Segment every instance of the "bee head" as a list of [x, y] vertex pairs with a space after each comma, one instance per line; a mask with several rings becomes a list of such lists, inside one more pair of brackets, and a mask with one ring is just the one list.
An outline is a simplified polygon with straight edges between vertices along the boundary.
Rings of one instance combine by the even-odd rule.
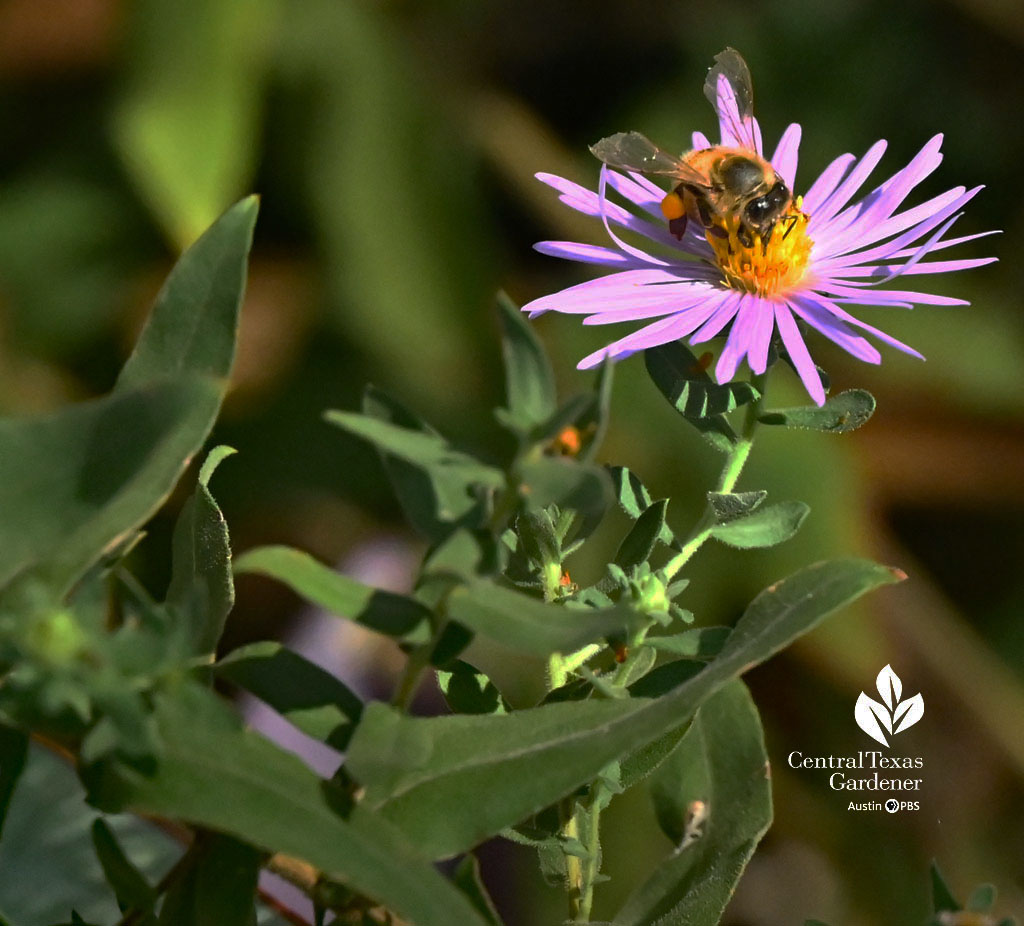
[[771, 228], [788, 206], [792, 198], [789, 190], [780, 178], [765, 195], [757, 197], [749, 202], [744, 209], [744, 219], [747, 224], [758, 231], [764, 238], [770, 232]]

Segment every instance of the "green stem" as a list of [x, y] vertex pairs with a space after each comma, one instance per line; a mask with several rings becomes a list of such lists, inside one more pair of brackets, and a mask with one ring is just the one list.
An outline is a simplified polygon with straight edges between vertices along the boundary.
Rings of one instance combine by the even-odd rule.
[[601, 858], [600, 841], [600, 816], [609, 796], [605, 790], [605, 784], [599, 778], [591, 786], [589, 799], [587, 803], [587, 824], [584, 832], [580, 832], [577, 821], [575, 829], [582, 844], [587, 851], [586, 859], [576, 859], [580, 863], [578, 899], [575, 915], [577, 923], [589, 923], [593, 904], [594, 890], [599, 872]]
[[[727, 457], [714, 491], [718, 493], [731, 493], [735, 487], [750, 455], [763, 406], [767, 379], [767, 373], [752, 376], [751, 383], [759, 392], [760, 398], [747, 406], [740, 435]], [[667, 579], [671, 580], [707, 540], [711, 535], [711, 530], [716, 522], [714, 510], [709, 502], [698, 523], [693, 529], [678, 554], [669, 561], [664, 570]]]
[[390, 703], [403, 711], [407, 711], [418, 687], [421, 676], [428, 663], [431, 643], [415, 650], [409, 654], [404, 668]]
[[[583, 872], [582, 861], [577, 855], [565, 854], [566, 870], [569, 890], [568, 897], [570, 919], [575, 922], [587, 922], [579, 919], [582, 906], [583, 894]], [[567, 838], [578, 839], [578, 831], [576, 817], [573, 813], [563, 827], [563, 833]]]
[[569, 670], [566, 666], [565, 660], [560, 653], [555, 652], [549, 656], [548, 667], [548, 687], [550, 692], [564, 685], [568, 678]]

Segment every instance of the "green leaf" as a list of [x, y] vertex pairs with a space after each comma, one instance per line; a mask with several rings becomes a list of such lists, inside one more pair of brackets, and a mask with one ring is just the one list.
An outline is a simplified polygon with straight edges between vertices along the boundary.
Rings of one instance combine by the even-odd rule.
[[867, 422], [874, 412], [876, 405], [874, 397], [866, 390], [854, 389], [845, 391], [828, 399], [822, 407], [811, 406], [769, 410], [758, 417], [761, 422], [770, 425], [780, 425], [785, 427], [843, 433], [857, 429]]
[[[366, 788], [365, 804], [398, 826], [407, 838], [432, 858], [444, 858], [465, 851], [491, 835], [536, 813], [579, 785], [592, 779], [610, 758], [596, 765], [588, 754], [588, 734], [635, 712], [637, 706], [631, 701], [590, 701], [556, 703], [503, 715], [464, 715], [412, 719], [384, 703], [370, 703], [351, 743], [346, 767]], [[605, 739], [605, 756], [618, 750], [606, 748], [611, 737]]]
[[215, 833], [200, 832], [188, 852], [183, 875], [176, 879], [163, 901], [159, 920], [160, 926], [251, 926], [255, 921], [254, 897], [263, 854], [258, 849], [230, 837]]
[[619, 633], [635, 625], [642, 619], [626, 606], [605, 609], [573, 608], [545, 603], [516, 591], [500, 587], [485, 581], [476, 581], [453, 590], [448, 598], [447, 617], [492, 640], [522, 651], [545, 657], [556, 652], [569, 653], [610, 634]]
[[676, 749], [654, 774], [650, 787], [659, 824], [675, 845], [677, 850], [656, 868], [644, 884], [634, 891], [612, 921], [617, 926], [639, 926], [657, 923], [666, 926], [686, 926], [718, 923], [737, 881], [772, 819], [770, 777], [760, 718], [745, 686], [736, 679], [705, 701]]
[[158, 509], [209, 432], [223, 397], [233, 357], [237, 322], [257, 202], [252, 198], [235, 205], [182, 256], [168, 278], [112, 395], [38, 418], [0, 422], [0, 589], [17, 574], [39, 578], [61, 594], [106, 552], [117, 548]]
[[[422, 395], [433, 409], [442, 405], [452, 417], [465, 411], [467, 395], [482, 383], [491, 357], [480, 349], [481, 307], [492, 299], [495, 260], [489, 255], [493, 216], [480, 174], [476, 146], [469, 142], [464, 123], [451, 112], [447, 77], [425, 74], [388, 8], [379, 4], [339, 3], [335, 0], [306, 0], [279, 30], [270, 30], [278, 54], [275, 98], [294, 118], [303, 140], [279, 151], [297, 201], [304, 203], [304, 223], [316, 237], [327, 320], [366, 357], [410, 394]], [[397, 242], [401, 242], [401, 259], [395, 259]]]
[[499, 488], [504, 485], [505, 478], [502, 472], [477, 460], [473, 457], [454, 449], [440, 435], [395, 425], [381, 419], [355, 413], [339, 411], [327, 411], [324, 416], [327, 421], [375, 445], [380, 451], [425, 469], [442, 467], [454, 478], [459, 478], [467, 485], [477, 485], [490, 488]]
[[594, 530], [603, 516], [610, 501], [611, 493], [608, 477], [604, 469], [566, 458], [546, 458], [524, 463], [519, 467], [520, 483], [519, 490], [529, 508], [534, 510], [556, 505], [561, 511], [571, 510], [580, 514], [582, 520], [576, 536], [586, 537]]
[[337, 814], [332, 787], [317, 777], [302, 761], [252, 731], [243, 729], [238, 718], [208, 690], [191, 682], [157, 697], [156, 716], [163, 747], [154, 774], [146, 776], [125, 765], [111, 762], [85, 770], [93, 801], [105, 807], [128, 807], [135, 811], [173, 818], [218, 831], [268, 852], [282, 852], [310, 863], [330, 879], [342, 882], [420, 926], [487, 925], [467, 899], [399, 837], [386, 821], [368, 811], [364, 802], [353, 806], [346, 820]]
[[810, 510], [805, 503], [797, 501], [788, 501], [760, 508], [751, 514], [739, 517], [726, 523], [713, 526], [710, 530], [711, 536], [728, 545], [742, 549], [770, 547], [790, 539], [799, 529]]
[[[410, 718], [382, 704], [370, 704], [350, 744], [348, 768], [367, 788], [367, 802], [432, 857], [446, 857], [469, 849], [479, 841], [521, 821], [595, 778], [605, 766], [684, 726], [701, 703], [735, 677], [774, 654], [836, 610], [874, 588], [899, 580], [903, 575], [867, 560], [846, 559], [814, 564], [758, 594], [739, 621], [717, 659], [693, 675], [694, 662], [685, 660], [688, 677], [654, 702], [640, 697], [610, 701], [557, 702], [505, 715]], [[651, 682], [657, 669], [634, 686], [634, 692]]]
[[644, 510], [620, 545], [614, 557], [614, 562], [626, 572], [648, 560], [652, 553], [658, 540], [664, 532], [668, 499], [661, 499], [652, 504]]
[[931, 880], [933, 912], [938, 913], [949, 911], [954, 912], [960, 911], [962, 907], [956, 899], [947, 884], [938, 866], [937, 862], [933, 860], [930, 867], [930, 876]]
[[[636, 521], [653, 503], [650, 493], [638, 476], [625, 466], [613, 466], [608, 468], [612, 481], [615, 494], [620, 506], [626, 514]], [[676, 541], [673, 533], [667, 524], [663, 524], [657, 540], [667, 545], [675, 545]]]
[[0, 834], [2, 834], [7, 812], [17, 784], [25, 765], [28, 749], [28, 734], [0, 722]]
[[664, 636], [647, 636], [644, 644], [660, 652], [665, 652], [676, 656], [702, 660], [708, 660], [718, 655], [731, 632], [730, 627], [704, 627], [690, 629], [677, 634]]
[[148, 913], [152, 908], [157, 898], [157, 894], [146, 878], [128, 858], [111, 829], [101, 817], [93, 821], [91, 833], [95, 851], [107, 881], [113, 890], [121, 911], [133, 910], [142, 913]]
[[762, 490], [748, 492], [736, 493], [725, 493], [711, 492], [707, 493], [707, 499], [718, 523], [726, 523], [748, 514], [760, 506], [767, 496], [767, 491]]
[[263, 79], [276, 4], [262, 0], [240, 7], [231, 0], [205, 0], [201, 16], [181, 5], [150, 0], [134, 3], [127, 88], [114, 113], [114, 139], [128, 172], [172, 241], [181, 248], [191, 242], [232, 200], [245, 191], [255, 171]]
[[796, 638], [816, 626], [829, 614], [876, 588], [901, 581], [907, 577], [902, 571], [864, 559], [842, 558], [813, 564], [770, 586], [756, 596], [734, 627], [717, 659], [707, 669], [717, 672], [727, 665], [761, 662], [782, 649]]
[[539, 566], [550, 564], [560, 564], [562, 560], [561, 544], [549, 511], [545, 509], [521, 513], [516, 519], [516, 532], [522, 544], [523, 552]]
[[335, 676], [291, 650], [276, 642], [268, 641], [249, 644], [232, 651], [215, 665], [216, 675], [241, 687], [266, 703], [304, 733], [326, 743], [339, 751], [344, 749], [361, 715], [363, 704], [359, 697]]
[[968, 911], [980, 913], [986, 913], [990, 911], [996, 903], [997, 891], [994, 885], [990, 884], [982, 884], [973, 890], [968, 899], [965, 907]]
[[[492, 576], [501, 571], [503, 554], [493, 533], [484, 529], [473, 531], [460, 527], [455, 529], [432, 549], [426, 559], [421, 571], [428, 584], [431, 578], [441, 579], [446, 589], [451, 583], [451, 579], [470, 579], [477, 576]], [[417, 588], [417, 599], [436, 606], [436, 599], [431, 596], [424, 597], [425, 584], [422, 577]]]
[[[91, 828], [98, 813], [84, 802], [84, 792], [70, 763], [33, 743], [22, 777], [12, 801], [0, 848], [0, 910], [12, 925], [66, 923], [73, 908], [88, 922], [111, 924], [120, 918], [120, 910], [95, 853]], [[130, 816], [105, 817], [105, 822], [141, 874], [152, 883], [164, 875], [181, 852], [175, 841], [149, 823]], [[44, 889], [26, 890], [25, 885], [37, 885]]]
[[592, 463], [603, 440], [609, 423], [612, 392], [614, 363], [607, 357], [600, 366], [594, 388], [594, 401], [576, 422], [576, 426], [581, 432], [582, 447], [577, 459], [584, 463]]
[[213, 653], [222, 634], [226, 619], [234, 604], [234, 590], [231, 568], [231, 554], [227, 524], [207, 485], [217, 464], [234, 450], [220, 446], [209, 455], [202, 467], [196, 489], [183, 506], [175, 527], [172, 545], [172, 574], [165, 603], [185, 626], [185, 635], [192, 652], [197, 655], [209, 655]]
[[714, 382], [702, 367], [694, 354], [679, 341], [645, 349], [645, 362], [648, 372], [655, 384], [670, 403], [685, 417], [692, 419], [707, 419], [730, 412], [740, 406], [757, 400], [760, 396], [759, 391], [748, 382], [732, 382], [720, 385]]
[[460, 862], [456, 868], [453, 877], [454, 883], [467, 897], [477, 910], [491, 926], [501, 926], [501, 920], [482, 881], [479, 863], [476, 857], [468, 853]]
[[502, 332], [502, 345], [506, 379], [507, 411], [503, 416], [504, 422], [520, 434], [525, 435], [552, 417], [556, 408], [556, 394], [553, 371], [541, 343], [534, 330], [518, 307], [503, 293], [499, 293], [497, 302]]
[[259, 204], [256, 196], [250, 196], [231, 207], [179, 259], [160, 291], [140, 336], [118, 379], [116, 389], [120, 391], [196, 373], [215, 381], [223, 394], [233, 364], [239, 313], [245, 289], [247, 261]]
[[[444, 538], [458, 525], [473, 527], [481, 525], [484, 519], [483, 505], [479, 496], [458, 468], [454, 470], [443, 464], [423, 467], [420, 463], [412, 463], [381, 450], [381, 460], [400, 504], [413, 527], [429, 541], [436, 542]], [[369, 385], [364, 392], [362, 407], [364, 414], [401, 427], [421, 431], [442, 440], [427, 423], [381, 391]]]
[[323, 565], [304, 552], [282, 546], [267, 546], [248, 551], [234, 560], [234, 574], [256, 573], [273, 578], [285, 584], [300, 596], [336, 615], [349, 619], [381, 634], [398, 637], [407, 636], [431, 621], [431, 611], [412, 598], [368, 587]]
[[207, 488], [214, 473], [222, 462], [229, 457], [237, 453], [237, 449], [224, 445], [217, 445], [208, 453], [200, 469], [198, 480], [199, 484]]
[[40, 418], [0, 421], [0, 511], [0, 589], [19, 576], [20, 582], [40, 581], [60, 596], [107, 552], [117, 549], [157, 510], [176, 483], [188, 461], [205, 438], [220, 401], [220, 389], [208, 381], [194, 379], [116, 393], [101, 399], [85, 402]]
[[501, 714], [510, 712], [509, 706], [495, 685], [482, 673], [471, 665], [461, 660], [455, 660], [446, 668], [437, 672], [438, 683], [447, 704], [454, 713], [463, 714]]

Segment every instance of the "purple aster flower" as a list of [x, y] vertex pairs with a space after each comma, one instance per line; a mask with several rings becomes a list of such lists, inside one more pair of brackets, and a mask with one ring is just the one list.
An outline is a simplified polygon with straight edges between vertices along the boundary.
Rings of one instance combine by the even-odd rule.
[[[571, 208], [602, 221], [612, 244], [608, 246], [549, 240], [534, 246], [542, 253], [611, 269], [609, 274], [532, 301], [522, 308], [533, 317], [548, 311], [585, 315], [584, 325], [645, 322], [642, 326], [580, 361], [581, 370], [683, 337], [696, 345], [728, 332], [714, 372], [719, 383], [731, 381], [744, 358], [754, 375], [765, 373], [773, 340], [785, 351], [813, 400], [820, 405], [826, 400], [822, 382], [804, 342], [803, 328], [816, 330], [854, 356], [871, 363], [880, 363], [880, 352], [862, 333], [923, 360], [916, 350], [849, 313], [844, 305], [912, 308], [914, 304], [965, 305], [967, 301], [912, 290], [878, 287], [898, 276], [949, 272], [980, 266], [996, 259], [923, 260], [926, 255], [994, 232], [947, 238], [963, 207], [981, 188], [956, 187], [910, 209], [901, 207], [912, 190], [941, 164], [941, 134], [932, 138], [908, 164], [861, 199], [853, 198], [884, 155], [886, 141], [878, 141], [859, 159], [847, 153], [835, 159], [800, 197], [792, 198], [780, 220], [753, 235], [737, 210], [709, 215], [705, 207], [699, 221], [664, 222], [679, 215], [683, 183], [671, 193], [643, 174], [655, 173], [686, 181], [686, 161], [660, 151], [635, 132], [609, 138], [595, 146], [595, 153], [620, 170], [603, 164], [597, 192], [552, 174], [537, 174]], [[760, 128], [753, 115], [748, 73], [740, 55], [727, 49], [705, 85], [719, 117], [721, 146], [765, 158]], [[785, 131], [768, 161], [788, 198], [796, 177], [801, 126], [793, 123]], [[694, 153], [714, 147], [705, 135], [693, 133]], [[646, 240], [643, 248], [626, 242], [616, 229], [624, 229]], [[630, 208], [608, 198], [611, 190]], [[637, 154], [635, 142], [647, 146]]]

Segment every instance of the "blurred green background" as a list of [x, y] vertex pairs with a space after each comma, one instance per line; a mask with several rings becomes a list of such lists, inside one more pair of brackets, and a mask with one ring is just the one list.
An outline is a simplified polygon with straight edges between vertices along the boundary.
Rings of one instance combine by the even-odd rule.
[[[263, 197], [233, 391], [214, 437], [240, 449], [215, 485], [238, 550], [265, 542], [292, 542], [331, 562], [352, 562], [381, 545], [416, 554], [373, 454], [320, 420], [324, 407], [355, 408], [364, 382], [373, 380], [466, 445], [497, 456], [509, 450], [488, 409], [502, 398], [493, 292], [502, 286], [520, 303], [585, 278], [583, 271], [530, 250], [542, 237], [602, 241], [601, 228], [568, 212], [532, 175], [543, 169], [592, 185], [598, 171], [585, 146], [614, 131], [639, 128], [666, 147], [684, 150], [691, 131], [715, 125], [700, 87], [714, 53], [731, 44], [749, 60], [768, 149], [790, 120], [804, 124], [798, 193], [834, 155], [890, 140], [878, 180], [902, 166], [934, 132], [946, 132], [946, 160], [915, 201], [955, 185], [988, 184], [957, 228], [963, 234], [1001, 227], [1005, 235], [964, 246], [956, 257], [1000, 255], [1001, 263], [921, 286], [972, 300], [971, 308], [867, 309], [862, 316], [923, 350], [927, 364], [889, 351], [880, 369], [861, 365], [820, 339], [810, 345], [838, 389], [865, 386], [880, 399], [876, 418], [854, 436], [766, 433], [741, 485], [811, 502], [814, 514], [796, 539], [771, 552], [702, 551], [688, 602], [703, 623], [731, 622], [755, 591], [806, 561], [855, 552], [902, 566], [911, 580], [851, 610], [748, 678], [763, 709], [776, 789], [776, 819], [725, 921], [732, 926], [783, 926], [814, 916], [838, 926], [921, 922], [927, 908], [927, 862], [935, 856], [961, 894], [983, 879], [1000, 884], [1003, 912], [1024, 912], [1024, 410], [1024, 265], [1006, 245], [1024, 233], [1020, 171], [1024, 158], [1024, 5], [991, 0], [703, 1], [688, 3], [287, 0], [3, 0], [0, 20], [0, 411], [32, 413], [108, 390], [153, 294], [179, 251], [233, 200], [254, 189]], [[788, 752], [850, 754], [871, 744], [853, 725], [853, 702], [887, 662], [926, 703], [926, 716], [893, 751], [926, 758], [919, 814], [855, 814], [820, 774], [787, 769]], [[601, 458], [637, 470], [657, 496], [672, 496], [671, 522], [684, 529], [695, 516], [717, 461], [663, 402], [635, 359], [618, 366], [611, 430]], [[614, 879], [599, 892], [598, 918], [609, 914], [650, 862], [668, 850], [640, 794], [617, 802], [607, 816], [606, 867]], [[510, 925], [558, 922], [564, 900], [542, 883], [526, 850], [488, 847], [484, 872]], [[228, 632], [232, 643], [284, 630], [301, 606], [276, 587], [246, 578]], [[574, 363], [609, 334], [553, 314], [538, 322], [566, 393], [590, 386]], [[521, 704], [537, 686], [537, 669], [485, 651], [478, 658]], [[135, 565], [159, 589], [174, 504], [156, 521]], [[771, 383], [778, 404], [803, 401], [792, 377], [780, 370]], [[392, 654], [359, 648], [359, 659], [388, 661]], [[573, 565], [586, 580], [597, 562]]]

